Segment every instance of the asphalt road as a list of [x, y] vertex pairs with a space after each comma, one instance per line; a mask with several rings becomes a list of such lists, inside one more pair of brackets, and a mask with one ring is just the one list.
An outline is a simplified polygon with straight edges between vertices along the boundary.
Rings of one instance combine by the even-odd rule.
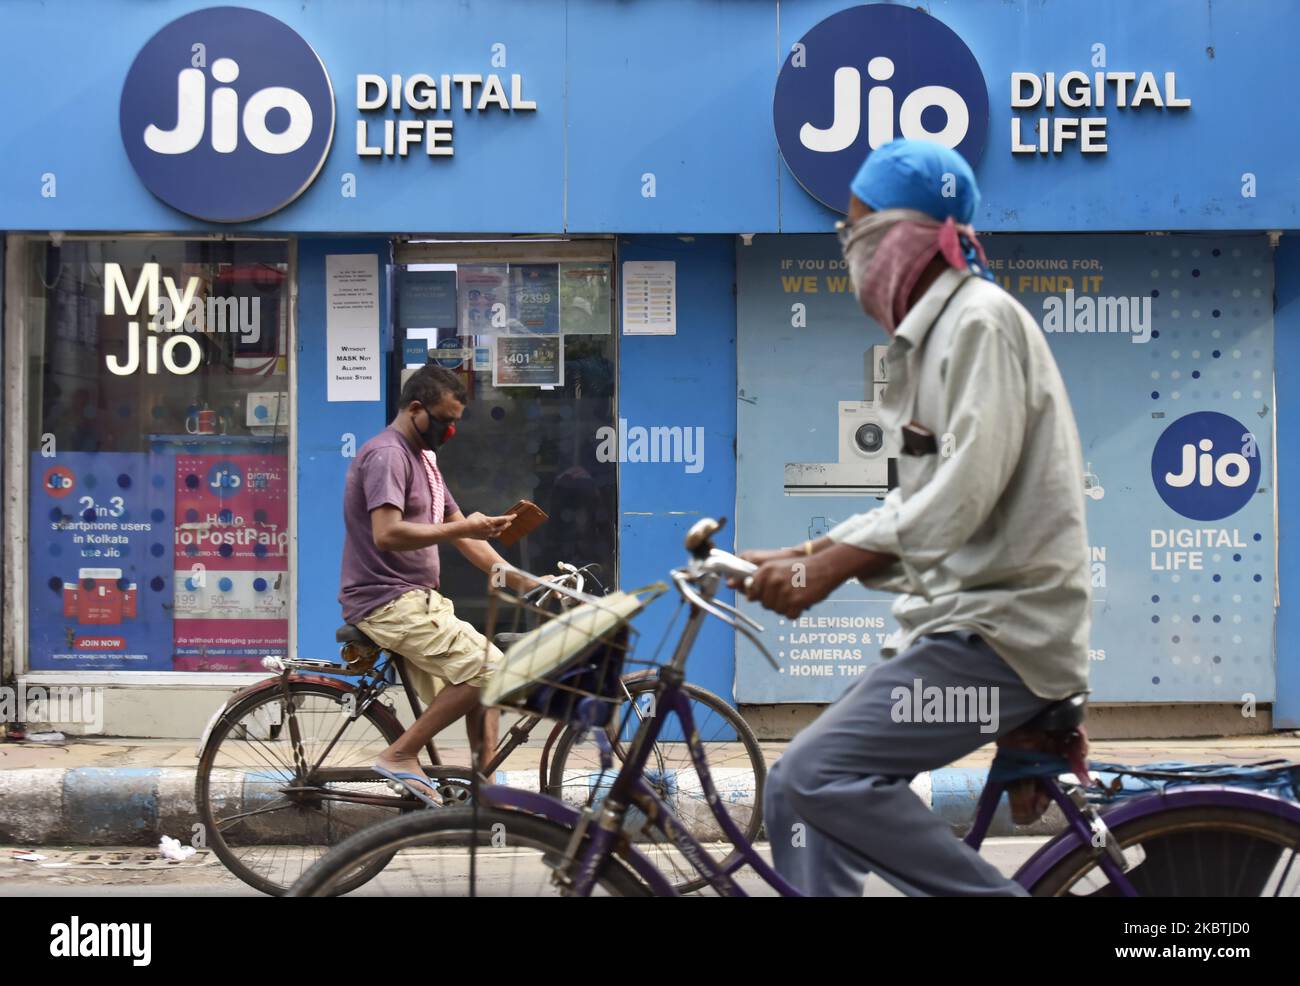
[[[0, 847], [0, 897], [83, 897], [116, 896], [185, 897], [262, 896], [227, 873], [220, 862], [207, 852], [183, 863], [165, 863], [149, 851], [136, 848], [111, 849]], [[376, 878], [353, 896], [421, 896], [460, 895], [469, 856], [461, 850], [414, 850], [396, 859]], [[483, 850], [478, 856], [480, 894], [484, 896], [531, 896], [552, 893], [536, 855], [526, 850]], [[1001, 838], [986, 841], [983, 854], [1009, 876], [1046, 840], [1041, 838]], [[745, 890], [756, 897], [775, 895], [753, 871], [744, 871], [740, 879]], [[868, 883], [865, 896], [877, 897], [898, 896], [893, 888], [873, 876]], [[44, 860], [18, 860], [13, 854], [30, 852], [46, 856]], [[658, 863], [669, 871], [675, 861], [665, 856]], [[771, 858], [764, 844], [760, 849], [765, 858]]]

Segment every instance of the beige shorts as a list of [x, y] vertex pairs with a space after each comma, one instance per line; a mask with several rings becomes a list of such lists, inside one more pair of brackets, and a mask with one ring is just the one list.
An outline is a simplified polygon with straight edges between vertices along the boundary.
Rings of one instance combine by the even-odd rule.
[[467, 683], [475, 687], [482, 687], [498, 667], [503, 657], [502, 653], [470, 624], [456, 617], [452, 602], [435, 590], [411, 590], [375, 610], [355, 624], [379, 646], [401, 655], [406, 661], [407, 676], [424, 702], [430, 702], [443, 685]]

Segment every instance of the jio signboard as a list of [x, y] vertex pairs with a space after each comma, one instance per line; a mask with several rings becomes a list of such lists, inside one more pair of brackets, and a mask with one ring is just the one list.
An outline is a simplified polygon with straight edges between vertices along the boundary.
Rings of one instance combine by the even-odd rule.
[[233, 6], [200, 10], [171, 21], [142, 47], [126, 76], [120, 103], [121, 136], [131, 164], [146, 187], [169, 206], [194, 217], [213, 222], [244, 222], [267, 215], [294, 201], [316, 178], [329, 152], [335, 127], [335, 102], [331, 82], [322, 61], [306, 41], [281, 21], [258, 11]]
[[911, 7], [874, 4], [845, 9], [823, 20], [793, 45], [779, 73], [774, 98], [774, 124], [782, 158], [800, 184], [819, 201], [838, 212], [847, 212], [850, 180], [870, 152], [896, 138], [929, 139], [955, 149], [974, 166], [982, 153], [988, 133], [989, 100], [985, 79], [973, 54], [957, 34], [936, 19]]

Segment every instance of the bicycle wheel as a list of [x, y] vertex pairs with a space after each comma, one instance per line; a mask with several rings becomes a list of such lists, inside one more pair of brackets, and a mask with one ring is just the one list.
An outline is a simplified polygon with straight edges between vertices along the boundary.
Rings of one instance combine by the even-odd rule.
[[[758, 837], [762, 822], [762, 799], [766, 773], [765, 758], [751, 728], [729, 704], [712, 692], [692, 684], [683, 685], [710, 774], [725, 811], [750, 843]], [[579, 741], [577, 729], [567, 728], [555, 745], [549, 782], [549, 793], [577, 806], [601, 799], [627, 752], [629, 743], [641, 718], [651, 714], [657, 679], [648, 676], [627, 684], [630, 697], [618, 710], [606, 732], [614, 748], [615, 769], [601, 774], [597, 746], [590, 734]], [[710, 810], [699, 777], [675, 715], [657, 740], [647, 762], [645, 777], [683, 825], [708, 849], [712, 858], [724, 866], [736, 860], [737, 853]], [[641, 812], [632, 810], [628, 822], [633, 840], [658, 843], [653, 847], [643, 846], [682, 895], [703, 888], [707, 882], [660, 835], [644, 830]]]
[[[573, 834], [571, 830], [547, 819], [515, 811], [483, 808], [475, 814], [473, 808], [452, 808], [400, 816], [362, 831], [332, 849], [308, 870], [289, 892], [290, 897], [334, 896], [344, 892], [352, 872], [378, 867], [384, 870], [366, 891], [397, 896], [461, 897], [470, 895], [470, 846], [475, 844], [473, 889], [476, 896], [563, 896], [553, 881], [554, 866], [563, 858]], [[648, 896], [649, 890], [621, 860], [611, 856], [603, 865], [597, 880], [597, 896]]]
[[[207, 844], [235, 876], [261, 892], [281, 896], [324, 851], [360, 829], [408, 809], [369, 768], [379, 753], [400, 735], [400, 726], [375, 704], [349, 723], [351, 693], [310, 681], [291, 681], [288, 686], [300, 737], [299, 751], [291, 740], [286, 699], [280, 686], [253, 693], [233, 705], [216, 723], [201, 753], [196, 779], [196, 806]], [[321, 768], [342, 772], [333, 780], [320, 782], [305, 773], [319, 761]], [[335, 799], [351, 795], [387, 797], [391, 804], [383, 806]], [[371, 870], [358, 871], [349, 881], [349, 887], [361, 885], [383, 866], [380, 860]], [[408, 808], [423, 807], [413, 797]]]
[[[1130, 865], [1125, 875], [1141, 896], [1216, 897], [1268, 896], [1295, 896], [1300, 889], [1300, 825], [1269, 813], [1250, 809], [1189, 806], [1138, 818], [1114, 828], [1110, 833]], [[1090, 845], [1073, 851], [1028, 889], [1033, 896], [1121, 896], [1102, 870]]]

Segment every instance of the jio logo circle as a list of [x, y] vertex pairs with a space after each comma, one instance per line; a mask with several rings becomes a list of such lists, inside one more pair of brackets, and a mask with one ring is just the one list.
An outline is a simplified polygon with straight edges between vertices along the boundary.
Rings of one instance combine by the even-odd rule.
[[47, 494], [57, 499], [65, 497], [75, 488], [75, 476], [71, 469], [64, 466], [54, 466], [47, 470], [43, 478], [43, 486]]
[[1196, 412], [1179, 418], [1167, 427], [1156, 443], [1151, 462], [1152, 479], [1158, 493], [1166, 504], [1182, 516], [1199, 521], [1215, 521], [1234, 514], [1248, 504], [1257, 489], [1262, 469], [1255, 436], [1245, 425], [1228, 415], [1216, 412]]
[[141, 48], [127, 74], [120, 101], [120, 129], [126, 153], [136, 173], [153, 194], [177, 210], [210, 222], [242, 222], [269, 215], [295, 200], [316, 178], [329, 152], [335, 125], [334, 92], [325, 66], [313, 48], [290, 27], [263, 12], [235, 7], [214, 7], [184, 15], [164, 27]]
[[244, 484], [244, 476], [242, 470], [235, 463], [228, 460], [221, 460], [212, 465], [208, 471], [206, 479], [208, 490], [220, 499], [227, 499], [235, 496], [243, 490]]
[[898, 137], [933, 140], [958, 151], [974, 166], [987, 139], [989, 106], [987, 85], [974, 55], [956, 33], [933, 17], [910, 7], [873, 4], [852, 7], [825, 18], [792, 46], [777, 77], [773, 113], [776, 136], [783, 159], [801, 185], [819, 201], [838, 212], [847, 212], [850, 180], [871, 151]]

